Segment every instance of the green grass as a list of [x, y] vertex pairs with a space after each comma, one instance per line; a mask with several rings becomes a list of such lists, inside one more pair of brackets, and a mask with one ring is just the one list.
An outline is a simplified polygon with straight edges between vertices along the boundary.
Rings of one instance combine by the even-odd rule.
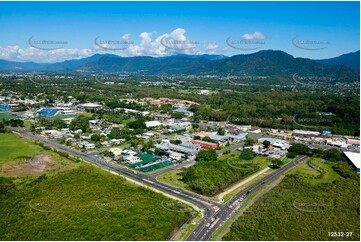
[[178, 174], [182, 171], [178, 170], [172, 170], [172, 171], [165, 173], [157, 177], [156, 179], [161, 182], [168, 184], [172, 186], [188, 190], [189, 188], [189, 186], [181, 180], [183, 178]]
[[[354, 170], [345, 163], [341, 163], [343, 167], [344, 174], [339, 174], [331, 168], [333, 164], [326, 164], [323, 160], [315, 159], [310, 159], [311, 163], [317, 164], [318, 170], [321, 168], [326, 172], [322, 172], [323, 176], [318, 176], [319, 172], [308, 170], [301, 173], [300, 169], [305, 169], [307, 162], [303, 162], [302, 167], [297, 167], [290, 171], [283, 181], [276, 187], [258, 200], [239, 218], [232, 225], [230, 231], [221, 239], [226, 240], [291, 240], [360, 240], [360, 216], [359, 211], [360, 199], [359, 195], [360, 191], [360, 181], [359, 175], [356, 175]], [[328, 232], [353, 232], [352, 237], [329, 237]]]
[[0, 113], [0, 120], [4, 120], [2, 119], [7, 120], [17, 118], [16, 116], [12, 116], [8, 113]]
[[24, 157], [28, 157], [38, 153], [43, 150], [41, 147], [18, 136], [18, 135], [11, 133], [7, 133], [3, 134], [0, 134], [0, 164], [9, 161], [16, 159], [20, 159]]
[[336, 180], [339, 176], [337, 173], [332, 167], [333, 164], [321, 158], [311, 158], [306, 161], [299, 164], [291, 171], [290, 170], [290, 174], [296, 174], [300, 176], [308, 182], [312, 184], [323, 183], [330, 183]]

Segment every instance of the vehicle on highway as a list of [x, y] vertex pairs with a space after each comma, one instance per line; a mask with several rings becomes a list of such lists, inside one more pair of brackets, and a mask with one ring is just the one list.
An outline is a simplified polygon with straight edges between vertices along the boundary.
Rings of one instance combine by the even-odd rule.
[[247, 195], [251, 193], [251, 191], [247, 191], [246, 194]]
[[210, 225], [210, 223], [208, 223], [204, 226], [209, 227]]

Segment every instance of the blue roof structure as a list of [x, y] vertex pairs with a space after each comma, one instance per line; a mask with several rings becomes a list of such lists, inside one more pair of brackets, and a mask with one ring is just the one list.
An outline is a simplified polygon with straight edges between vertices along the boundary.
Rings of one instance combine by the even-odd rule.
[[10, 110], [10, 106], [6, 104], [0, 104], [0, 111], [9, 111]]
[[39, 114], [41, 116], [51, 116], [55, 115], [58, 111], [58, 109], [54, 108], [44, 108], [37, 112], [37, 114]]

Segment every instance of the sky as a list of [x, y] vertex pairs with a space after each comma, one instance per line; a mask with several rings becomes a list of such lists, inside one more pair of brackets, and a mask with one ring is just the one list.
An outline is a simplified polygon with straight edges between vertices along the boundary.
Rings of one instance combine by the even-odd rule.
[[177, 54], [216, 54], [230, 56], [240, 54], [247, 54], [270, 49], [284, 51], [294, 56], [315, 59], [324, 59], [360, 50], [360, 2], [0, 2], [0, 59], [16, 61], [53, 62], [87, 57], [99, 53], [109, 53], [121, 56], [167, 56]]

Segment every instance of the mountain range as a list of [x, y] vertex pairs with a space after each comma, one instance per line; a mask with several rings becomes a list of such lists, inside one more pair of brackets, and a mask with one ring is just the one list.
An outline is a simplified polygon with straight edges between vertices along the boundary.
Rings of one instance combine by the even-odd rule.
[[282, 51], [272, 50], [264, 50], [256, 53], [237, 55], [229, 57], [221, 55], [176, 55], [164, 57], [152, 57], [148, 56], [130, 57], [122, 57], [110, 54], [96, 54], [86, 58], [46, 64], [30, 62], [16, 62], [0, 60], [0, 71], [37, 71], [60, 72], [89, 73], [131, 73], [152, 75], [167, 74], [204, 75], [206, 74], [213, 75], [222, 75], [269, 76], [283, 76], [298, 73], [298, 75], [313, 76], [319, 76], [337, 79], [348, 80], [354, 80], [359, 78], [360, 51], [355, 52], [339, 56], [334, 58], [321, 60], [313, 60], [305, 58], [296, 58]]

